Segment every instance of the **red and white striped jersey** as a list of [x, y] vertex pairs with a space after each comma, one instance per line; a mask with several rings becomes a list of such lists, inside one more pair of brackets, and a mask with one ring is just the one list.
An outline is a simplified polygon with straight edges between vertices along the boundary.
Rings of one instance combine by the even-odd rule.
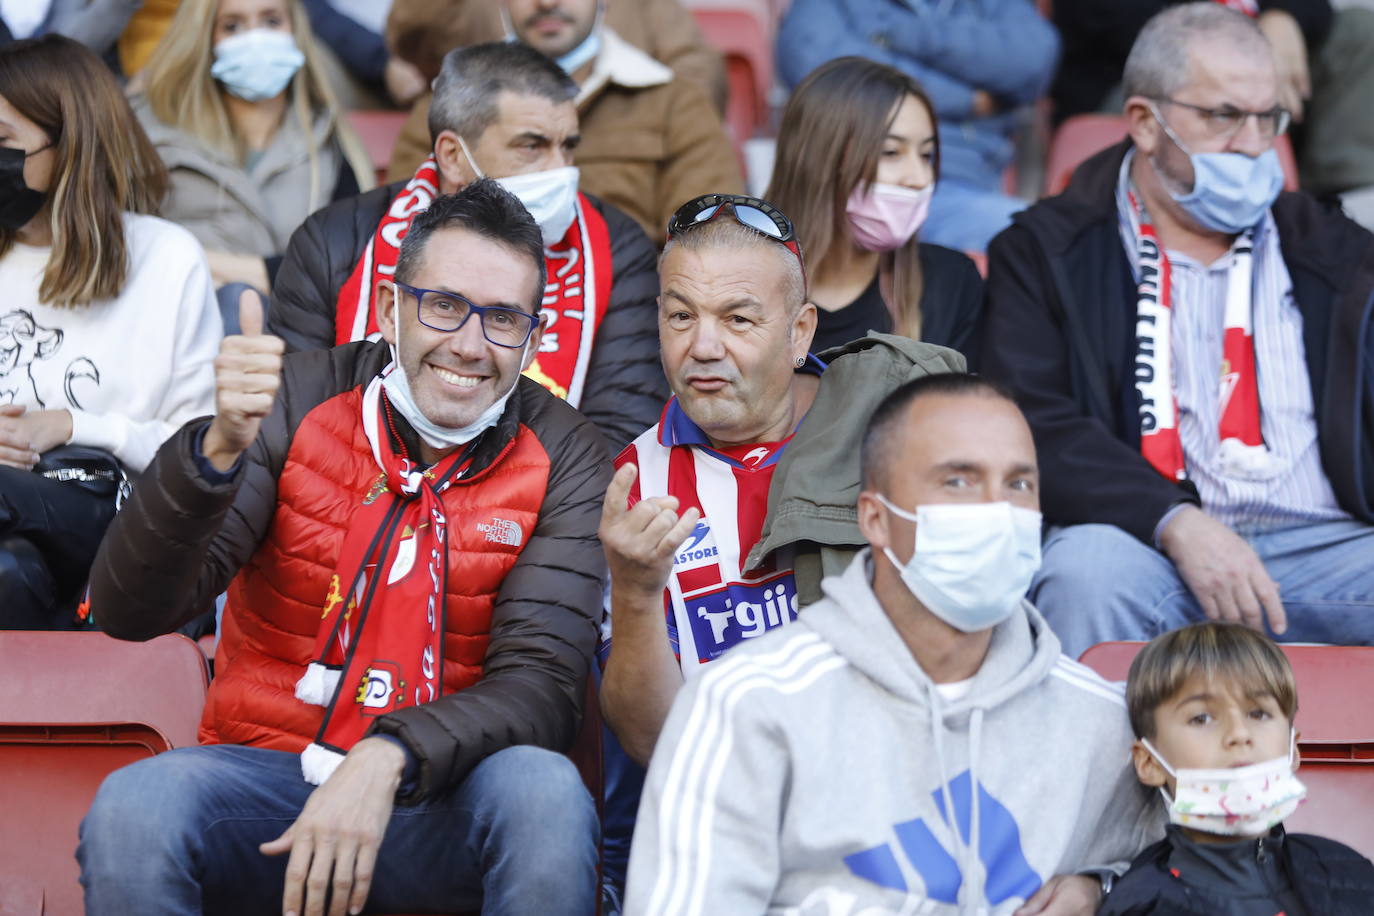
[[[639, 436], [616, 457], [616, 468], [633, 461], [639, 471], [627, 503], [632, 506], [642, 498], [670, 495], [678, 498], [681, 512], [695, 506], [702, 513], [699, 523], [678, 551], [663, 598], [669, 637], [686, 678], [739, 642], [796, 620], [798, 602], [790, 561], [784, 568], [771, 560], [758, 569], [742, 570], [741, 565], [759, 538], [767, 511], [768, 491], [774, 469], [791, 437], [776, 443], [756, 444], [729, 450], [716, 450], [673, 398], [665, 408], [659, 423]], [[603, 625], [603, 653], [610, 647], [610, 609]]]

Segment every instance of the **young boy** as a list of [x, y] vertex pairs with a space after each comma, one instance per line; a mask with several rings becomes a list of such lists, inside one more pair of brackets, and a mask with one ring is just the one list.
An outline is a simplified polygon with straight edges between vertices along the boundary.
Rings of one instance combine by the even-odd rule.
[[1145, 916], [1151, 914], [1214, 916], [1367, 916], [1374, 911], [1374, 865], [1341, 843], [1310, 835], [1286, 835], [1281, 822], [1298, 806], [1306, 791], [1294, 775], [1298, 765], [1294, 727], [1298, 699], [1291, 669], [1282, 651], [1264, 635], [1239, 624], [1205, 622], [1178, 629], [1152, 640], [1135, 659], [1129, 674], [1126, 702], [1134, 731], [1133, 760], [1140, 782], [1161, 789], [1171, 821], [1166, 838], [1143, 851], [1104, 901], [1098, 916]]

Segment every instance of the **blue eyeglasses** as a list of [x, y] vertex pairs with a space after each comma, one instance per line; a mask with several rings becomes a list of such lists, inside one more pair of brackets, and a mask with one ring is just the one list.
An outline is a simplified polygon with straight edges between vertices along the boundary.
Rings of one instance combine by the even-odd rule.
[[396, 286], [415, 298], [417, 305], [417, 315], [421, 324], [436, 331], [451, 332], [461, 329], [471, 315], [477, 314], [485, 340], [496, 345], [509, 348], [521, 348], [526, 344], [538, 321], [538, 316], [516, 309], [499, 306], [479, 306], [459, 294], [446, 291], [418, 288], [396, 281]]

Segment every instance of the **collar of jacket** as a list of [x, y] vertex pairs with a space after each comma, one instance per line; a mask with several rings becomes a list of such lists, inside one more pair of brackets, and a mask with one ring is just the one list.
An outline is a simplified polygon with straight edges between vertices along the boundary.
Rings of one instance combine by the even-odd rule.
[[610, 84], [633, 90], [668, 84], [673, 78], [673, 71], [643, 51], [623, 39], [611, 28], [602, 26], [602, 49], [594, 61], [591, 73], [579, 89], [575, 102], [579, 111], [585, 108], [589, 101]]

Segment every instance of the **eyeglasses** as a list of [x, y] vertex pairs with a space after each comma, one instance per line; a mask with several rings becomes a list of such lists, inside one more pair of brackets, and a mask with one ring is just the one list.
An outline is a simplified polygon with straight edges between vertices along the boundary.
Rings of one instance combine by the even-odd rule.
[[1158, 98], [1156, 101], [1189, 109], [1199, 114], [1206, 132], [1213, 138], [1232, 137], [1242, 129], [1247, 119], [1254, 117], [1261, 137], [1271, 139], [1286, 132], [1291, 120], [1291, 112], [1279, 106], [1265, 111], [1248, 111], [1229, 106], [1210, 108], [1168, 98]]
[[416, 299], [418, 320], [425, 326], [437, 331], [452, 332], [461, 329], [471, 315], [477, 314], [485, 340], [496, 345], [509, 348], [520, 348], [526, 344], [539, 318], [521, 310], [498, 306], [478, 306], [459, 294], [445, 291], [417, 288], [397, 281], [395, 285]]
[[706, 194], [698, 197], [682, 205], [669, 221], [667, 232], [669, 239], [713, 220], [728, 207], [734, 219], [743, 226], [781, 243], [795, 256], [802, 273], [803, 289], [807, 288], [806, 272], [801, 250], [792, 222], [783, 212], [765, 200], [747, 195], [725, 194]]

